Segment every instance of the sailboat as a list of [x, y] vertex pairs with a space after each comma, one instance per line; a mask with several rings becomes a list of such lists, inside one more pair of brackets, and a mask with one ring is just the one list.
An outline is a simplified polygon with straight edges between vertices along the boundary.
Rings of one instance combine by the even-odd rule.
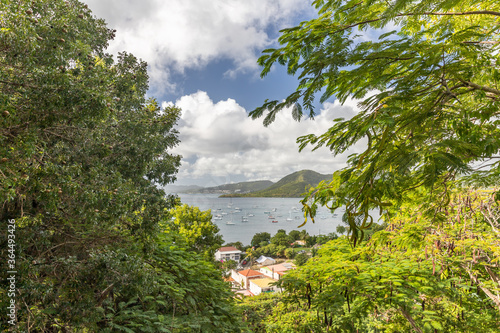
[[227, 222], [226, 221], [226, 225], [234, 225], [235, 223], [233, 221], [233, 214], [231, 211], [231, 220]]
[[293, 221], [292, 214], [291, 216], [291, 211], [289, 211], [289, 217], [285, 220], [288, 221]]

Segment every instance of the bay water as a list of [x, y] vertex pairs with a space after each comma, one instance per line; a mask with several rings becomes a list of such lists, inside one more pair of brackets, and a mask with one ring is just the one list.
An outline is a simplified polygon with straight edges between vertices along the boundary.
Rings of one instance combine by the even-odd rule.
[[335, 232], [337, 225], [342, 224], [341, 219], [342, 214], [340, 210], [333, 215], [326, 207], [319, 207], [314, 223], [309, 219], [303, 227], [297, 227], [305, 221], [300, 198], [219, 198], [219, 194], [178, 194], [182, 203], [198, 207], [204, 211], [210, 209], [213, 216], [213, 221], [219, 228], [225, 243], [240, 241], [245, 245], [250, 245], [253, 235], [260, 232], [268, 232], [272, 236], [280, 229], [284, 229], [288, 233], [293, 230], [306, 230], [310, 236]]

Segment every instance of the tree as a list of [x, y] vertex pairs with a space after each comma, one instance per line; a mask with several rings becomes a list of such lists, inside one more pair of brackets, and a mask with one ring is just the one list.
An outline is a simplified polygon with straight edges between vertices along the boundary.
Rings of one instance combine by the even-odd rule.
[[293, 241], [293, 238], [290, 236], [285, 233], [287, 232], [277, 232], [271, 239], [271, 244], [275, 244], [281, 246], [289, 247]]
[[210, 211], [200, 211], [198, 207], [189, 206], [184, 204], [173, 208], [170, 212], [172, 216], [173, 220], [165, 226], [167, 232], [174, 234], [173, 238], [175, 242], [176, 237], [182, 237], [190, 249], [203, 256], [206, 261], [213, 261], [215, 252], [220, 248], [223, 243], [222, 236], [218, 234], [219, 229], [216, 225], [212, 223], [212, 216]]
[[289, 236], [295, 241], [301, 239], [301, 235], [300, 231], [296, 230], [293, 230], [289, 232]]
[[265, 232], [259, 232], [261, 233], [256, 233], [253, 237], [251, 243], [251, 245], [256, 247], [258, 246], [262, 246], [260, 245], [262, 242], [266, 242], [268, 244], [271, 238], [271, 236], [269, 233]]
[[336, 228], [337, 233], [341, 234], [342, 236], [347, 231], [346, 227], [342, 225], [338, 225]]
[[[107, 28], [104, 21], [93, 16], [87, 6], [75, 0], [39, 0], [35, 1], [3, 1], [0, 5], [1, 19], [0, 42], [0, 220], [15, 226], [15, 253], [17, 326], [8, 329], [43, 332], [56, 331], [142, 331], [157, 332], [171, 330], [240, 331], [234, 315], [229, 286], [221, 280], [220, 272], [198, 254], [188, 251], [184, 236], [173, 240], [162, 228], [171, 218], [169, 211], [179, 202], [156, 187], [174, 181], [181, 157], [169, 152], [179, 142], [175, 126], [181, 110], [174, 107], [161, 108], [154, 99], [146, 99], [148, 84], [147, 64], [128, 53], [120, 53], [116, 59], [104, 52], [109, 40], [114, 37], [114, 31]], [[2, 232], [0, 236], [0, 255], [7, 259], [9, 236]], [[0, 290], [0, 303], [9, 303], [7, 282], [3, 278]], [[1, 330], [7, 329], [6, 310], [0, 313]], [[2, 261], [2, 271], [8, 271], [6, 262]]]
[[242, 243], [243, 242], [238, 241], [236, 242], [231, 242], [224, 245], [225, 246], [232, 246], [236, 248], [241, 251], [245, 251], [246, 250], [245, 247]]
[[[293, 117], [299, 121], [305, 112], [313, 118], [315, 94], [321, 93], [320, 103], [334, 96], [342, 103], [348, 98], [358, 99], [361, 111], [350, 120], [335, 119], [335, 123], [325, 134], [304, 136], [298, 139], [301, 150], [310, 144], [315, 148], [326, 145], [336, 156], [363, 139], [367, 141], [367, 148], [362, 152], [351, 155], [347, 167], [334, 175], [332, 182], [322, 184], [311, 190], [307, 199], [303, 202], [307, 214], [314, 218], [316, 204], [327, 205], [333, 210], [344, 204], [346, 208], [346, 218], [354, 245], [363, 235], [363, 230], [371, 225], [370, 209], [378, 208], [382, 211], [405, 200], [416, 188], [423, 187], [429, 189], [430, 202], [438, 203], [425, 208], [431, 216], [438, 206], [449, 203], [450, 188], [457, 183], [487, 186], [498, 183], [499, 167], [497, 156], [500, 146], [500, 131], [496, 122], [500, 103], [498, 50], [500, 46], [498, 23], [500, 4], [491, 0], [476, 1], [472, 3], [451, 1], [434, 2], [402, 0], [395, 3], [379, 0], [366, 2], [352, 1], [314, 1], [319, 17], [283, 31], [279, 40], [281, 48], [265, 50], [258, 63], [263, 66], [262, 76], [268, 74], [275, 62], [287, 67], [288, 73], [298, 75], [298, 88], [283, 101], [266, 101], [262, 106], [251, 112], [253, 119], [267, 113], [263, 123], [268, 126], [282, 108], [291, 107]], [[357, 37], [367, 31], [372, 35], [378, 34], [378, 39], [366, 41]]]
[[295, 253], [294, 249], [290, 248], [287, 248], [284, 252], [284, 256], [288, 259], [293, 259], [295, 257]]
[[286, 290], [281, 305], [275, 306], [276, 310], [267, 320], [283, 315], [301, 318], [308, 318], [307, 314], [322, 313], [314, 320], [321, 328], [317, 332], [337, 331], [342, 332], [363, 331], [436, 332], [497, 332], [500, 318], [499, 279], [500, 268], [496, 261], [498, 250], [499, 203], [491, 192], [477, 191], [473, 192], [454, 192], [451, 196], [451, 208], [441, 210], [447, 223], [431, 225], [421, 211], [426, 199], [422, 193], [397, 211], [386, 229], [374, 234], [370, 242], [364, 242], [354, 248], [344, 237], [331, 241], [323, 246], [314, 260], [289, 273], [280, 280], [280, 285]]
[[309, 256], [305, 253], [299, 253], [295, 256], [294, 261], [297, 266], [302, 266], [309, 260]]

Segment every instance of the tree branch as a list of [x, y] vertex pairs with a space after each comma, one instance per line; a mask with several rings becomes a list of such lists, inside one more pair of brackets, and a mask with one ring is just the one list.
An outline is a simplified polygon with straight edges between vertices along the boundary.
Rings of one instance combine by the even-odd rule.
[[400, 306], [400, 311], [403, 315], [408, 321], [416, 332], [421, 333], [423, 333], [421, 329], [417, 326], [414, 320], [408, 312], [406, 311], [401, 307]]

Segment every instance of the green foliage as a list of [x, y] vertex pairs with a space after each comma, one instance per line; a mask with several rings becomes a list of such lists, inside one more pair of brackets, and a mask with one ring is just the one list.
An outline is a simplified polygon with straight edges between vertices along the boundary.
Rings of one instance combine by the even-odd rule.
[[268, 244], [271, 238], [271, 236], [269, 233], [265, 232], [259, 232], [261, 233], [256, 233], [253, 237], [251, 243], [252, 246], [262, 246], [260, 245], [262, 242], [266, 242]]
[[[500, 4], [496, 1], [443, 1], [439, 2], [402, 0], [394, 3], [380, 0], [363, 2], [351, 1], [318, 1], [313, 2], [318, 11], [318, 17], [282, 31], [279, 48], [265, 50], [258, 63], [263, 66], [262, 75], [266, 75], [276, 63], [285, 66], [290, 74], [297, 75], [299, 82], [296, 90], [283, 101], [267, 101], [250, 114], [255, 118], [266, 114], [264, 125], [273, 121], [277, 112], [286, 107], [293, 107], [292, 116], [299, 120], [307, 110], [310, 117], [314, 116], [313, 103], [316, 95], [321, 94], [320, 103], [334, 96], [342, 103], [348, 98], [359, 99], [361, 111], [351, 119], [335, 119], [332, 127], [325, 134], [304, 136], [298, 139], [301, 148], [327, 146], [335, 155], [343, 153], [361, 140], [367, 140], [367, 148], [362, 152], [350, 155], [348, 166], [336, 174], [331, 182], [321, 184], [310, 191], [304, 205], [307, 215], [314, 217], [317, 205], [328, 205], [333, 211], [340, 206], [346, 206], [345, 219], [350, 228], [351, 239], [354, 244], [363, 239], [364, 230], [371, 225], [370, 210], [376, 208], [382, 211], [405, 200], [412, 191], [422, 186], [432, 190], [431, 202], [436, 204], [426, 209], [431, 217], [438, 207], [447, 205], [450, 187], [455, 182], [485, 186], [497, 185], [500, 165], [496, 156], [500, 147], [500, 132], [497, 119], [500, 103], [498, 50], [500, 46], [499, 29]], [[357, 37], [365, 31], [380, 38], [370, 40]]]
[[301, 231], [297, 230], [293, 230], [289, 232], [289, 236], [294, 240], [292, 241], [300, 240], [301, 238]]
[[343, 234], [347, 232], [347, 231], [346, 227], [342, 225], [338, 225], [336, 228], [336, 232], [342, 235]]
[[274, 245], [281, 246], [290, 247], [293, 242], [293, 238], [289, 235], [286, 234], [286, 232], [280, 232], [278, 231], [271, 239], [271, 244], [276, 244]]
[[317, 186], [321, 181], [330, 179], [332, 175], [323, 175], [310, 170], [302, 170], [286, 176], [277, 182], [261, 190], [244, 194], [239, 194], [223, 195], [223, 197], [229, 197], [233, 196], [242, 197], [301, 197], [310, 187]]
[[[39, 0], [34, 1], [1, 1], [0, 8], [0, 183], [0, 221], [15, 220], [16, 288], [17, 330], [43, 332], [75, 331], [90, 332], [175, 332], [202, 331], [237, 332], [240, 326], [234, 316], [230, 290], [216, 269], [200, 255], [188, 250], [194, 249], [207, 258], [219, 241], [214, 227], [202, 222], [206, 214], [182, 207], [171, 212], [183, 221], [170, 222], [169, 210], [179, 202], [154, 186], [173, 182], [181, 157], [168, 153], [179, 141], [174, 127], [180, 114], [179, 108], [169, 107], [162, 110], [156, 100], [145, 98], [148, 87], [147, 64], [127, 53], [120, 53], [116, 60], [104, 51], [114, 34], [102, 20], [95, 18], [85, 5], [75, 0]], [[0, 232], [0, 255], [7, 259], [7, 235]], [[0, 291], [0, 304], [7, 304], [7, 281], [2, 279]], [[7, 322], [5, 310], [0, 315], [3, 330]], [[2, 262], [2, 272], [11, 270]], [[187, 219], [196, 215], [202, 220]]]
[[297, 266], [302, 266], [309, 260], [309, 256], [305, 253], [297, 253], [299, 254], [295, 255], [294, 262]]
[[376, 232], [369, 242], [364, 242], [354, 248], [345, 236], [329, 242], [322, 246], [318, 255], [297, 269], [290, 272], [278, 282], [285, 291], [273, 308], [273, 313], [261, 318], [271, 331], [290, 330], [293, 322], [307, 332], [352, 332], [357, 330], [364, 332], [497, 332], [500, 321], [499, 276], [500, 272], [498, 261], [500, 250], [498, 236], [500, 204], [489, 191], [470, 193], [454, 193], [450, 199], [451, 208], [441, 210], [444, 222], [440, 225], [430, 225], [427, 218], [421, 214], [421, 208], [429, 198], [423, 193], [414, 198], [414, 203], [406, 205], [396, 213], [385, 230]]
[[295, 256], [296, 251], [295, 250], [291, 248], [287, 248], [284, 252], [284, 256], [288, 259], [293, 259]]
[[172, 221], [165, 225], [165, 232], [176, 235], [173, 237], [181, 237], [188, 246], [189, 249], [203, 256], [205, 260], [209, 262], [213, 260], [215, 252], [220, 248], [223, 242], [222, 236], [218, 234], [219, 229], [212, 221], [212, 216], [210, 211], [200, 211], [199, 208], [186, 205], [181, 205], [171, 209]]
[[281, 297], [279, 293], [262, 293], [253, 297], [244, 297], [241, 302], [238, 303], [238, 307], [242, 314], [243, 320], [247, 325], [250, 332], [257, 333], [263, 333], [267, 332], [266, 327], [266, 320], [262, 320], [267, 317], [272, 313], [272, 309], [277, 305]]
[[[270, 181], [250, 181], [248, 182], [242, 182], [231, 184], [227, 184], [211, 187], [193, 190], [189, 191], [189, 193], [219, 193], [228, 191], [234, 193], [236, 192], [241, 193], [245, 193], [259, 191], [269, 187], [274, 183]], [[226, 195], [222, 195], [221, 197], [226, 197]]]

